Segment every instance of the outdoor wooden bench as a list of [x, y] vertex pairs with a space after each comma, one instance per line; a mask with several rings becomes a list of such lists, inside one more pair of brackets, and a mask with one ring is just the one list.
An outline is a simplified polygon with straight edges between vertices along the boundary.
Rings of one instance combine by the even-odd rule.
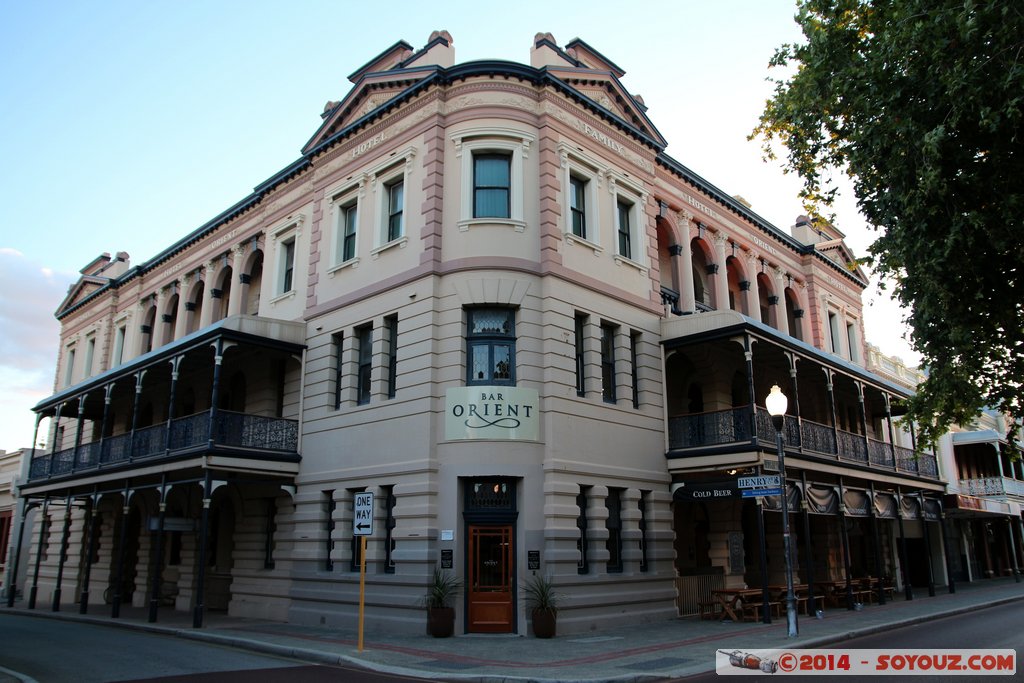
[[766, 604], [771, 611], [772, 615], [777, 616], [781, 614], [781, 602], [770, 602], [766, 603], [760, 602], [743, 602], [742, 609], [745, 620], [749, 619], [753, 621], [759, 621], [761, 617], [761, 611]]

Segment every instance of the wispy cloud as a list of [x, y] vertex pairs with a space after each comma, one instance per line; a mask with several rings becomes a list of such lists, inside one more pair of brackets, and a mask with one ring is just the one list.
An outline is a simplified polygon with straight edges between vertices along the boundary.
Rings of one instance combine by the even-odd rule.
[[0, 331], [0, 381], [5, 389], [0, 395], [0, 447], [9, 450], [30, 445], [34, 420], [30, 409], [39, 400], [52, 393], [59, 340], [59, 325], [53, 314], [78, 274], [57, 272], [32, 261], [15, 249], [0, 247]]

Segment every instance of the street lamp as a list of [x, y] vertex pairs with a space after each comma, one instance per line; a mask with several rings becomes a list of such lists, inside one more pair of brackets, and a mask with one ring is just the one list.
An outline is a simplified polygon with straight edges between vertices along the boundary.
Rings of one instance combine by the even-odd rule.
[[786, 586], [787, 590], [786, 599], [788, 637], [794, 637], [798, 635], [797, 615], [791, 558], [791, 544], [783, 440], [782, 432], [788, 400], [777, 385], [773, 385], [765, 401], [765, 405], [771, 417], [773, 425], [776, 431], [776, 439], [778, 458], [778, 467], [782, 488], [782, 517]]

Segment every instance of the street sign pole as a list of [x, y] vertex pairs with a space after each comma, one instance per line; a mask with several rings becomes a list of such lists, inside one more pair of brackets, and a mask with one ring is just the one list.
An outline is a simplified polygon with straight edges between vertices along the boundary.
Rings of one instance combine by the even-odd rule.
[[363, 652], [364, 634], [364, 616], [365, 594], [366, 559], [367, 543], [367, 535], [362, 535], [360, 541], [361, 541], [360, 582], [359, 608], [358, 629], [358, 651]]
[[373, 533], [373, 516], [374, 498], [373, 493], [365, 492], [359, 492], [355, 494], [353, 524], [353, 534], [360, 537], [360, 578], [358, 624], [358, 651], [363, 652], [364, 634], [365, 582], [366, 567], [367, 537]]

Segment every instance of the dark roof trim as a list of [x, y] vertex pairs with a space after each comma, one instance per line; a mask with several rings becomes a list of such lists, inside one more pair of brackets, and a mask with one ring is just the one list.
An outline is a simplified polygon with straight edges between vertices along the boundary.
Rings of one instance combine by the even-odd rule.
[[398, 63], [397, 68], [403, 68], [425, 54], [434, 46], [440, 44], [445, 46], [449, 46], [448, 40], [439, 35], [429, 42], [420, 50], [415, 52], [405, 59]]
[[729, 210], [752, 223], [766, 234], [799, 254], [813, 254], [817, 259], [861, 288], [867, 288], [869, 283], [861, 279], [824, 254], [816, 250], [814, 245], [806, 245], [797, 240], [731, 197], [708, 181], [664, 152], [660, 152], [655, 159], [658, 163], [722, 205]]
[[[491, 76], [502, 75], [523, 80], [535, 85], [549, 85], [577, 100], [599, 116], [634, 138], [658, 151], [664, 150], [664, 145], [654, 138], [641, 131], [635, 126], [614, 114], [548, 71], [546, 66], [540, 69], [516, 63], [499, 60], [483, 60], [461, 64], [448, 68], [435, 66], [433, 72], [375, 109], [344, 127], [309, 150], [306, 156], [313, 157], [336, 142], [377, 119], [434, 85], [449, 85], [457, 81], [477, 76]], [[422, 71], [424, 66], [408, 70], [400, 69], [376, 73], [372, 76], [392, 75], [396, 77]]]
[[404, 40], [400, 40], [379, 53], [362, 65], [348, 76], [349, 80], [357, 79], [362, 73], [367, 68], [390, 53], [398, 49], [403, 48], [414, 52], [414, 47]]
[[602, 53], [591, 46], [580, 38], [575, 38], [565, 45], [565, 49], [568, 50], [578, 45], [595, 56], [603, 60], [606, 64], [614, 69], [620, 77], [625, 75], [625, 70], [620, 67]]
[[586, 68], [584, 64], [570, 55], [555, 43], [547, 38], [545, 37], [535, 42], [534, 47], [547, 46], [553, 50], [569, 64], [576, 67]]
[[155, 267], [204, 237], [212, 231], [258, 204], [270, 191], [308, 168], [311, 164], [310, 160], [304, 157], [297, 160], [255, 187], [253, 193], [227, 209], [180, 240], [150, 259], [132, 268], [115, 280], [109, 282], [75, 304], [65, 309], [58, 311], [56, 316], [58, 320], [75, 311], [111, 287], [117, 288], [126, 282]]

